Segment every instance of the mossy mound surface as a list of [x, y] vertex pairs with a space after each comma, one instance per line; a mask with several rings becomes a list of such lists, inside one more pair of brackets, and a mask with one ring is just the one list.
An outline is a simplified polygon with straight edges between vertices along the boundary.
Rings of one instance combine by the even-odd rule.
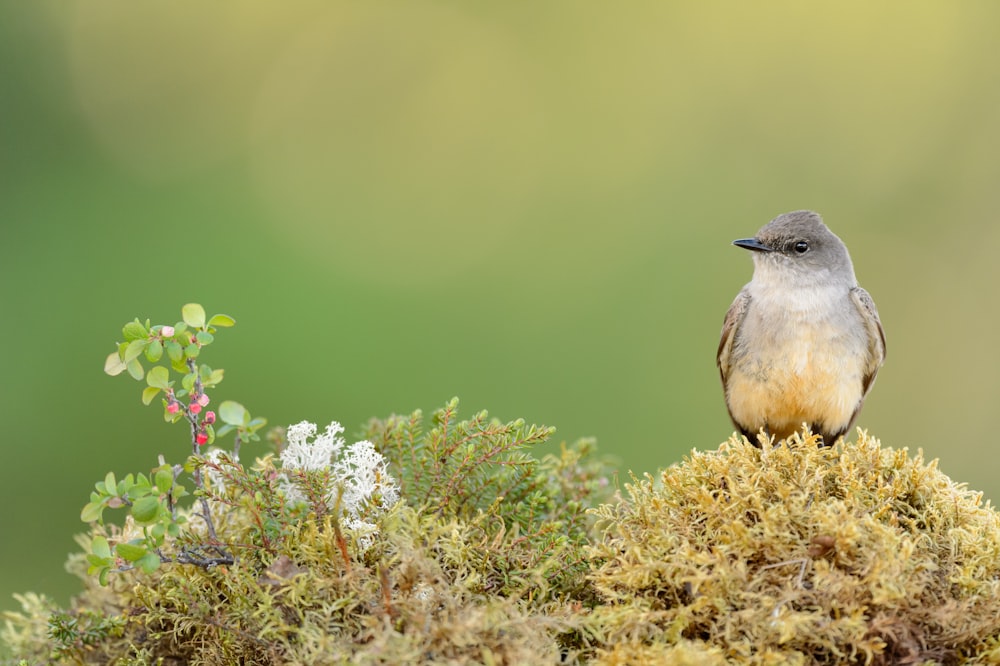
[[[184, 527], [179, 537], [164, 546], [162, 564], [150, 573], [123, 565], [110, 573], [106, 587], [87, 568], [94, 555], [73, 554], [68, 568], [83, 580], [84, 590], [65, 611], [39, 595], [21, 595], [23, 613], [9, 614], [1, 634], [11, 656], [34, 663], [141, 665], [200, 664], [533, 664], [585, 659], [575, 632], [582, 609], [598, 600], [586, 578], [590, 568], [588, 552], [594, 517], [587, 512], [612, 497], [611, 471], [588, 440], [563, 445], [558, 453], [535, 457], [528, 450], [550, 438], [553, 428], [491, 419], [485, 411], [460, 421], [455, 399], [427, 419], [421, 412], [368, 422], [362, 435], [388, 464], [377, 470], [384, 482], [399, 483], [399, 502], [364, 513], [355, 528], [342, 508], [347, 492], [329, 483], [337, 469], [321, 463], [306, 471], [293, 467], [306, 499], [295, 499], [289, 491], [289, 471], [284, 459], [270, 452], [246, 468], [228, 457], [194, 459], [211, 482], [201, 494], [210, 508], [216, 532], [209, 534], [199, 503], [178, 510]], [[93, 532], [78, 539], [86, 552], [98, 536], [111, 544], [126, 543], [142, 530], [131, 520], [123, 526], [93, 524]], [[205, 566], [184, 555], [199, 548], [233, 555], [227, 564]], [[296, 451], [305, 457], [331, 437], [301, 438]]]
[[891, 449], [862, 433], [858, 441], [820, 449], [813, 437], [795, 438], [782, 445], [757, 448], [734, 438], [712, 452], [696, 452], [655, 479], [648, 477], [627, 486], [629, 498], [597, 510], [606, 535], [592, 551], [597, 565], [590, 579], [606, 600], [588, 621], [601, 631], [600, 662], [611, 664], [637, 662], [633, 655], [656, 654], [671, 663], [689, 662], [701, 650], [707, 663], [899, 664], [912, 663], [995, 663], [1000, 657], [996, 637], [1000, 629], [1000, 517], [979, 495], [953, 482], [930, 461]]
[[[9, 614], [3, 635], [12, 655], [33, 663], [181, 664], [680, 664], [947, 664], [1000, 662], [1000, 514], [917, 454], [883, 447], [863, 433], [857, 441], [823, 449], [809, 436], [757, 448], [736, 437], [712, 451], [695, 452], [655, 477], [635, 478], [614, 501], [608, 501], [606, 468], [586, 442], [540, 460], [514, 450], [493, 467], [476, 464], [481, 452], [506, 451], [536, 436], [533, 428], [476, 418], [465, 423], [439, 417], [428, 431], [417, 415], [371, 423], [365, 434], [392, 461], [394, 474], [404, 480], [401, 502], [377, 519], [377, 537], [364, 547], [330, 517], [297, 512], [271, 530], [272, 549], [264, 548], [243, 503], [228, 505], [218, 523], [227, 544], [239, 545], [241, 556], [233, 566], [163, 565], [156, 573], [117, 572], [105, 588], [86, 572], [82, 554], [71, 557], [71, 569], [84, 580], [85, 589], [65, 611], [36, 595], [23, 595], [24, 613]], [[272, 472], [264, 460], [261, 479]]]

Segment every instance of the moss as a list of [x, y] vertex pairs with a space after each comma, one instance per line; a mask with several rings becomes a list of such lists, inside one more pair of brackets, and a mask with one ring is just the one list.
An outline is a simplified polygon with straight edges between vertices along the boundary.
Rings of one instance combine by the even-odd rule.
[[1000, 529], [997, 512], [982, 502], [981, 495], [956, 484], [920, 455], [886, 448], [862, 432], [857, 442], [819, 449], [814, 437], [796, 437], [785, 445], [756, 447], [736, 438], [709, 452], [693, 452], [684, 462], [664, 471], [657, 482], [648, 477], [628, 485], [629, 499], [598, 509], [604, 537], [592, 550], [598, 565], [591, 579], [608, 603], [597, 608], [589, 623], [599, 628], [602, 643], [621, 651], [621, 644], [654, 649], [695, 641], [741, 663], [958, 663], [984, 662], [997, 653], [992, 639], [1000, 632]]
[[[59, 663], [128, 664], [319, 664], [480, 663], [513, 664], [556, 661], [574, 653], [575, 603], [596, 597], [586, 581], [588, 536], [595, 519], [586, 512], [610, 496], [609, 470], [588, 440], [563, 446], [559, 454], [535, 458], [524, 449], [548, 438], [553, 429], [491, 419], [484, 411], [465, 421], [457, 419], [457, 400], [435, 413], [428, 428], [421, 413], [371, 422], [365, 432], [390, 463], [392, 476], [407, 481], [410, 494], [387, 511], [366, 517], [378, 523], [374, 532], [355, 532], [321, 501], [285, 504], [275, 456], [267, 454], [245, 469], [226, 457], [197, 461], [216, 482], [205, 491], [219, 540], [212, 542], [196, 509], [178, 510], [186, 527], [159, 568], [148, 574], [136, 569], [114, 573], [106, 587], [88, 573], [83, 555], [70, 558], [85, 587], [65, 613], [40, 597], [25, 597], [24, 613], [9, 615], [4, 637], [15, 656]], [[184, 549], [220, 549], [233, 554], [231, 565], [199, 566], [177, 556]], [[123, 527], [99, 526], [82, 543], [86, 552], [94, 535], [118, 544], [138, 530], [130, 520]], [[61, 636], [48, 635], [59, 612], [74, 626]]]
[[[1000, 660], [1000, 526], [995, 510], [917, 455], [885, 447], [863, 433], [856, 442], [820, 449], [810, 436], [758, 449], [735, 437], [715, 450], [691, 453], [683, 462], [627, 485], [625, 496], [610, 500], [607, 468], [588, 441], [564, 447], [560, 454], [537, 459], [520, 448], [551, 432], [516, 422], [501, 424], [482, 415], [458, 423], [450, 404], [425, 428], [421, 414], [370, 422], [365, 434], [391, 462], [394, 477], [403, 480], [403, 500], [378, 518], [378, 535], [364, 545], [330, 513], [262, 512], [246, 501], [214, 502], [220, 536], [237, 556], [232, 566], [165, 565], [150, 575], [135, 570], [113, 575], [105, 588], [87, 574], [83, 555], [71, 556], [70, 567], [85, 584], [67, 611], [36, 595], [22, 595], [23, 613], [8, 614], [3, 637], [12, 656], [34, 663], [183, 664], [528, 664], [768, 664], [995, 663]], [[252, 488], [267, 507], [274, 503], [266, 481], [273, 473], [273, 459], [264, 457], [239, 487]]]

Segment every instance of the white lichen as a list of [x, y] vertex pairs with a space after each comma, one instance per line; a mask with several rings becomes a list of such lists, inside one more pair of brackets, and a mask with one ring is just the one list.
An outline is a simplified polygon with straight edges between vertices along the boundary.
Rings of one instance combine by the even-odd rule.
[[[225, 478], [223, 474], [212, 466], [207, 465], [203, 468], [207, 479], [209, 487], [215, 492], [222, 495], [226, 492]], [[205, 459], [217, 466], [219, 465], [223, 455], [228, 455], [222, 448], [213, 448], [205, 453]]]
[[330, 423], [323, 434], [310, 441], [317, 433], [317, 425], [304, 421], [288, 427], [286, 435], [287, 442], [285, 448], [281, 451], [280, 458], [284, 469], [300, 469], [308, 471], [319, 471], [329, 467], [332, 459], [344, 445], [344, 439], [339, 436], [345, 429], [336, 421]]
[[388, 470], [388, 462], [369, 441], [360, 441], [345, 447], [345, 439], [339, 435], [345, 430], [338, 422], [332, 422], [320, 436], [316, 424], [303, 421], [287, 428], [287, 444], [280, 454], [283, 472], [280, 484], [287, 500], [294, 503], [307, 501], [306, 484], [323, 483], [323, 499], [328, 509], [338, 513], [343, 519], [343, 526], [353, 533], [358, 544], [363, 548], [371, 544], [378, 531], [377, 524], [372, 520], [399, 501], [399, 486]]

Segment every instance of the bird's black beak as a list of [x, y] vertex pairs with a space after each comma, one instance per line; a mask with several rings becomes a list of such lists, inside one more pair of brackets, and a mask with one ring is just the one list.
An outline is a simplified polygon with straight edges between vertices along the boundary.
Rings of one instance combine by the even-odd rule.
[[747, 239], [738, 239], [733, 241], [733, 245], [746, 249], [761, 252], [773, 252], [775, 249], [761, 242], [755, 238], [749, 238]]

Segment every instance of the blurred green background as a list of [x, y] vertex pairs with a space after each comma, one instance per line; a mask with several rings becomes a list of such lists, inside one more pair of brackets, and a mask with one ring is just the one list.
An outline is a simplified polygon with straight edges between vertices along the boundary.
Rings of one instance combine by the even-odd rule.
[[90, 487], [107, 472], [148, 471], [160, 453], [181, 460], [186, 436], [139, 402], [140, 383], [101, 373], [124, 322], [136, 316], [171, 323], [189, 300], [236, 317], [238, 326], [221, 332], [206, 361], [228, 371], [216, 399], [235, 398], [276, 424], [341, 420], [350, 432], [371, 416], [434, 408], [458, 394], [467, 415], [476, 410], [555, 425], [564, 440], [596, 435], [602, 450], [641, 474], [678, 461], [691, 447], [712, 448], [731, 433], [713, 360], [723, 313], [751, 272], [750, 258], [729, 241], [752, 234], [776, 214], [799, 208], [818, 209], [851, 249], [859, 278], [878, 303], [889, 341], [888, 361], [858, 423], [892, 446], [922, 447], [950, 476], [999, 499], [994, 428], [1000, 372], [990, 341], [996, 339], [1000, 184], [1000, 5], [994, 2], [700, 3], [477, 2], [151, 3], [35, 0], [0, 4], [0, 343], [5, 359], [0, 404], [4, 435], [0, 527], [0, 609], [15, 607], [10, 593], [34, 589], [65, 602], [76, 586], [61, 570]]

